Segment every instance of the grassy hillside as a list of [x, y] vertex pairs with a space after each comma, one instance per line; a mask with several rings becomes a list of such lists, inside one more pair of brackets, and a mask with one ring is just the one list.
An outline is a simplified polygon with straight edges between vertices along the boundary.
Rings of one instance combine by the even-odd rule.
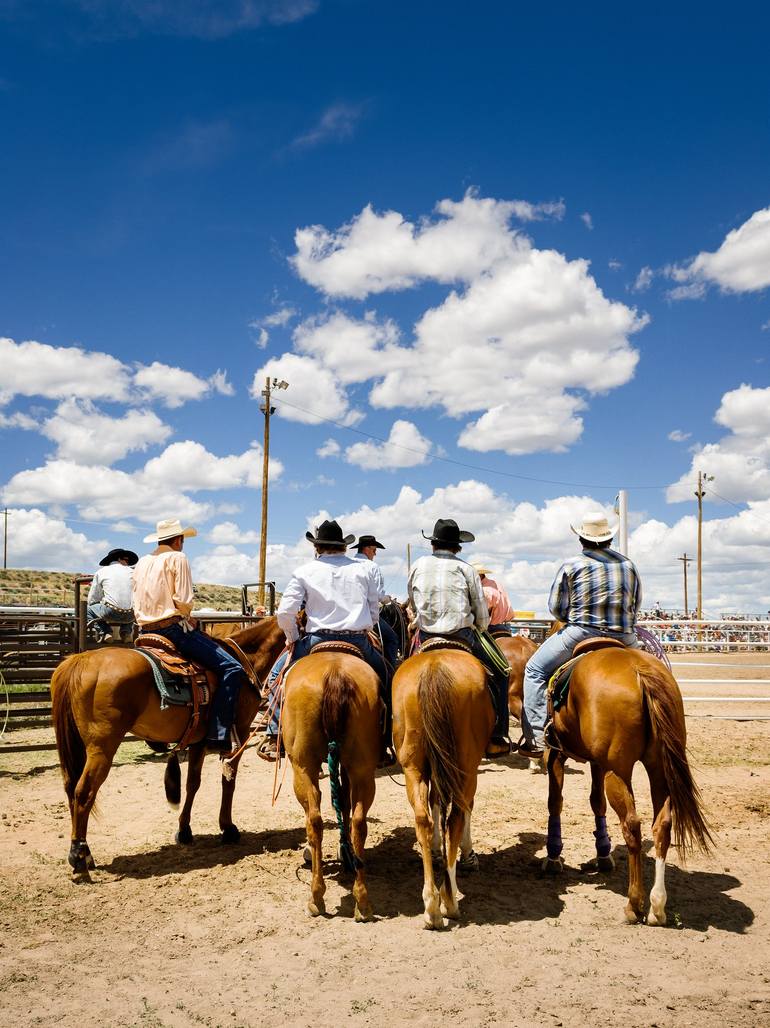
[[[74, 580], [77, 576], [73, 573], [26, 570], [0, 570], [0, 606], [57, 606], [72, 607], [74, 603]], [[212, 608], [216, 610], [241, 610], [241, 591], [238, 587], [199, 583], [195, 585], [195, 608]], [[256, 598], [253, 592], [249, 595], [253, 602]]]

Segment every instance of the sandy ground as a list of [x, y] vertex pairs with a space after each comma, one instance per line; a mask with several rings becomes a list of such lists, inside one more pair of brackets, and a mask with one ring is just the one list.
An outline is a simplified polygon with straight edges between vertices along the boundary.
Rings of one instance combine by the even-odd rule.
[[[692, 858], [685, 869], [673, 849], [667, 879], [670, 928], [625, 925], [623, 919], [627, 864], [617, 822], [609, 816], [618, 868], [607, 877], [580, 870], [593, 854], [593, 821], [588, 802], [589, 777], [578, 764], [568, 766], [563, 823], [566, 871], [560, 878], [541, 877], [537, 858], [544, 853], [546, 778], [530, 774], [516, 758], [481, 768], [473, 841], [480, 858], [480, 873], [461, 879], [461, 921], [443, 933], [422, 931], [421, 870], [414, 848], [414, 830], [400, 775], [380, 775], [371, 815], [367, 865], [375, 923], [354, 924], [348, 879], [339, 870], [326, 787], [327, 918], [310, 919], [305, 913], [310, 872], [302, 865], [302, 817], [291, 787], [291, 770], [275, 807], [271, 807], [272, 769], [249, 752], [241, 769], [234, 810], [244, 836], [239, 846], [223, 847], [217, 833], [219, 778], [215, 760], [209, 757], [193, 820], [196, 843], [187, 849], [173, 845], [175, 818], [163, 799], [162, 762], [141, 745], [125, 746], [100, 796], [101, 815], [88, 834], [98, 868], [92, 886], [71, 885], [65, 863], [70, 823], [53, 754], [0, 756], [0, 990], [5, 1025], [293, 1025], [436, 1024], [450, 1019], [469, 1024], [674, 1026], [770, 1024], [770, 721], [711, 720], [737, 711], [726, 704], [693, 704], [688, 724], [693, 760], [719, 842], [713, 856]], [[634, 782], [649, 845], [650, 800], [642, 769]], [[710, 669], [681, 667], [679, 677], [710, 678]], [[739, 668], [735, 677], [769, 677], [768, 670]], [[648, 855], [645, 870], [649, 888], [654, 864]], [[684, 691], [700, 695], [701, 685], [684, 685]]]

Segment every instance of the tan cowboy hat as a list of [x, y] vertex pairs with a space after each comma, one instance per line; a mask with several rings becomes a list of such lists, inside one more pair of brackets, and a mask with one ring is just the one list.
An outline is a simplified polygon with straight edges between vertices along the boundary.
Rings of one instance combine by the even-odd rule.
[[582, 523], [571, 526], [572, 531], [580, 537], [592, 542], [610, 541], [617, 532], [617, 525], [611, 527], [606, 516], [600, 511], [594, 511], [584, 515]]
[[143, 538], [145, 543], [156, 542], [160, 543], [164, 541], [181, 535], [187, 538], [197, 536], [197, 530], [192, 527], [183, 527], [179, 519], [167, 519], [157, 522], [156, 531]]
[[476, 571], [480, 575], [488, 575], [493, 573], [493, 571], [485, 566], [483, 563], [477, 562], [472, 562], [471, 565]]

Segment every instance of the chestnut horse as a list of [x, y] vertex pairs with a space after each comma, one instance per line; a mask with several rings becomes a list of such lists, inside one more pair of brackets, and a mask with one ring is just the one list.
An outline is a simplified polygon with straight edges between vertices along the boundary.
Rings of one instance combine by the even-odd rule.
[[641, 823], [636, 810], [632, 786], [632, 771], [639, 760], [646, 769], [651, 789], [656, 870], [647, 922], [650, 926], [666, 924], [665, 864], [672, 834], [681, 859], [695, 846], [708, 853], [712, 839], [702, 811], [700, 795], [687, 760], [684, 706], [678, 686], [670, 671], [656, 658], [639, 650], [620, 647], [587, 652], [574, 667], [565, 705], [553, 717], [554, 737], [547, 732], [547, 766], [549, 778], [547, 855], [543, 869], [554, 872], [562, 869], [561, 811], [565, 760], [570, 757], [589, 762], [591, 770], [591, 805], [595, 816], [597, 864], [601, 870], [612, 870], [611, 843], [606, 826], [607, 797], [618, 815], [628, 851], [629, 883], [625, 916], [631, 924], [643, 918], [645, 899], [641, 851]]
[[[174, 743], [182, 737], [189, 720], [189, 708], [179, 706], [160, 710], [160, 699], [148, 660], [134, 649], [108, 647], [69, 656], [56, 668], [51, 681], [52, 712], [61, 767], [72, 820], [72, 840], [68, 859], [73, 871], [73, 881], [90, 881], [89, 870], [95, 866], [87, 841], [88, 820], [99, 789], [109, 773], [117, 748], [129, 731], [146, 741]], [[284, 645], [284, 637], [274, 618], [267, 618], [233, 636], [249, 661], [257, 679], [261, 682]], [[191, 843], [190, 816], [193, 801], [200, 784], [201, 771], [206, 751], [203, 739], [206, 729], [205, 721], [195, 730], [189, 750], [185, 803], [179, 817], [178, 842]], [[232, 801], [236, 778], [233, 772], [227, 779], [223, 774], [219, 822], [224, 842], [238, 842], [239, 832], [232, 820]], [[244, 685], [239, 694], [235, 725], [240, 738], [246, 738], [261, 698], [254, 688]], [[166, 792], [171, 803], [179, 802], [179, 763], [173, 753], [166, 772]], [[236, 756], [231, 764], [234, 773], [240, 757]]]
[[355, 921], [368, 921], [373, 917], [364, 872], [363, 856], [367, 833], [367, 815], [375, 794], [375, 773], [380, 752], [380, 719], [382, 704], [379, 694], [379, 679], [367, 662], [351, 653], [326, 650], [311, 653], [297, 661], [286, 674], [282, 718], [283, 743], [292, 764], [295, 795], [305, 811], [307, 834], [312, 866], [311, 897], [306, 908], [313, 917], [325, 913], [322, 861], [323, 820], [320, 810], [319, 776], [322, 762], [328, 760], [331, 795], [340, 832], [340, 856], [345, 869], [354, 873]]
[[[512, 636], [506, 632], [494, 636], [495, 641], [507, 660], [511, 669], [509, 675], [508, 704], [510, 713], [521, 724], [521, 713], [523, 702], [523, 681], [526, 664], [530, 657], [537, 650], [537, 644], [529, 637], [522, 635]], [[543, 768], [541, 758], [531, 758], [529, 762], [530, 771], [542, 772]]]
[[[471, 845], [471, 818], [479, 767], [495, 723], [495, 714], [484, 667], [471, 653], [453, 649], [435, 649], [415, 654], [402, 664], [393, 678], [393, 732], [396, 752], [405, 775], [408, 799], [414, 811], [416, 832], [423, 862], [424, 878], [423, 898], [425, 927], [443, 928], [442, 913], [453, 920], [459, 917], [456, 879], [458, 847], [469, 868], [477, 862]], [[435, 883], [431, 850], [443, 850], [445, 869], [439, 893]]]

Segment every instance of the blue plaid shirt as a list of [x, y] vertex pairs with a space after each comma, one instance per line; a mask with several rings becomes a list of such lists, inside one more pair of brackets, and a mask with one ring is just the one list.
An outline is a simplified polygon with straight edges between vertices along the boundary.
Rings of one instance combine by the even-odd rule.
[[555, 618], [566, 623], [613, 633], [631, 633], [635, 631], [636, 615], [641, 603], [641, 587], [636, 567], [629, 558], [610, 549], [584, 549], [581, 555], [565, 562], [561, 567], [553, 583], [549, 598], [549, 609]]

